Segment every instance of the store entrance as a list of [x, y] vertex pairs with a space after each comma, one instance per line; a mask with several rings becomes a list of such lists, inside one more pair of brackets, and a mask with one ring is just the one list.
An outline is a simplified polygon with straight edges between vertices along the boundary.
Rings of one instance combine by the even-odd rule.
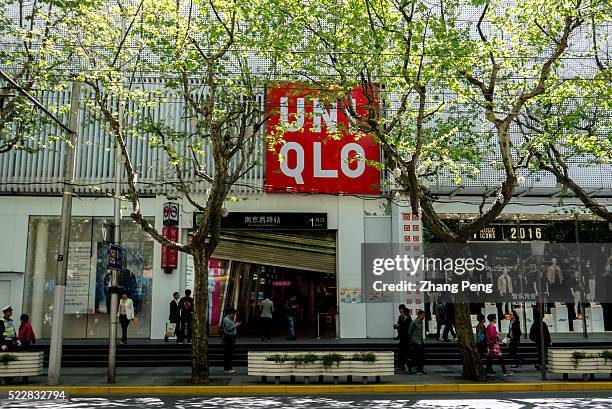
[[315, 337], [332, 338], [336, 337], [336, 278], [334, 274], [241, 262], [231, 262], [230, 276], [227, 291], [229, 305], [234, 305], [239, 311], [238, 320], [242, 322], [241, 335], [257, 337], [261, 336], [262, 330], [262, 322], [260, 316], [262, 300], [269, 298], [274, 304], [274, 312], [272, 322], [272, 339], [284, 339], [287, 334], [287, 304], [291, 298], [295, 297], [297, 303], [296, 328], [298, 338], [311, 338]]
[[336, 281], [336, 230], [311, 231], [289, 230], [227, 230], [221, 231], [221, 240], [213, 255], [221, 264], [209, 274], [209, 283], [215, 288], [211, 292], [212, 305], [210, 334], [217, 333], [222, 314], [230, 307], [238, 308], [239, 314], [238, 320], [242, 322], [241, 336], [261, 336], [262, 324], [260, 312], [262, 302], [266, 296], [274, 303], [272, 330], [273, 337], [285, 339], [287, 332], [286, 304], [292, 297], [296, 297], [297, 305], [296, 321], [297, 337], [336, 337], [337, 286]]

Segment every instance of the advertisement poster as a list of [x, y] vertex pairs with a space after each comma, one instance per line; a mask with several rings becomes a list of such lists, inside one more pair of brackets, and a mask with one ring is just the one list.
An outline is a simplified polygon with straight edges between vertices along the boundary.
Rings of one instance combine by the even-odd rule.
[[[209, 261], [208, 277], [209, 293], [208, 313], [209, 319], [209, 324], [214, 325], [218, 325], [222, 317], [222, 309], [228, 277], [225, 268], [223, 268], [223, 260], [212, 258]], [[189, 254], [186, 259], [186, 289], [190, 289], [193, 291], [194, 285], [194, 270], [193, 257]], [[195, 292], [193, 293], [195, 298]]]
[[222, 309], [228, 277], [220, 259], [211, 258], [209, 261], [208, 280], [209, 278], [209, 323], [212, 325], [219, 325], [223, 313]]
[[189, 255], [191, 254], [185, 254], [187, 255], [186, 259], [185, 276], [186, 281], [185, 284], [185, 288], [188, 289], [192, 290], [192, 294], [194, 294], [194, 268], [193, 256]]
[[363, 303], [362, 292], [362, 288], [341, 288], [340, 293], [342, 303], [354, 304]]
[[90, 282], [93, 280], [91, 276], [91, 242], [70, 242], [69, 247], [66, 288], [65, 301], [65, 314], [88, 314], [88, 305], [93, 305], [93, 292], [90, 300]]
[[366, 302], [371, 303], [393, 303], [393, 294], [389, 292], [376, 291], [372, 288], [367, 288]]
[[[142, 302], [146, 295], [151, 291], [152, 281], [152, 275], [150, 270], [145, 270], [144, 265], [144, 243], [140, 242], [127, 242], [121, 244], [125, 251], [126, 263], [125, 270], [119, 272], [118, 277], [118, 283], [122, 290], [127, 292], [133, 302], [136, 315], [142, 310]], [[110, 304], [110, 295], [109, 288], [111, 284], [111, 272], [107, 268], [109, 244], [98, 241], [96, 256], [97, 261], [96, 274], [95, 311], [102, 313], [108, 313]]]

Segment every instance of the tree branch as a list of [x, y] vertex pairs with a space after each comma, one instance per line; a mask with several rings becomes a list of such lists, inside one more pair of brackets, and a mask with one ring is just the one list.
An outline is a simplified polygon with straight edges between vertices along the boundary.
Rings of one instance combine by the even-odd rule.
[[140, 210], [140, 202], [135, 181], [135, 173], [120, 124], [113, 112], [112, 113], [107, 104], [108, 96], [103, 96], [99, 87], [96, 84], [93, 89], [96, 103], [109, 126], [121, 151], [121, 158], [123, 159], [128, 181], [128, 197], [133, 207], [131, 218], [137, 222], [141, 227], [145, 231], [161, 244], [172, 249], [185, 252], [191, 251], [187, 246], [174, 242], [166, 238], [158, 232], [156, 228], [147, 221], [143, 216]]
[[204, 211], [204, 207], [195, 201], [190, 194], [189, 189], [183, 177], [182, 171], [180, 167], [180, 161], [178, 157], [178, 153], [174, 149], [170, 147], [166, 140], [166, 136], [162, 129], [161, 129], [155, 124], [149, 110], [149, 119], [151, 127], [160, 138], [162, 142], [162, 147], [168, 156], [176, 174], [179, 182], [180, 189], [183, 193], [187, 199], [190, 204], [200, 211]]

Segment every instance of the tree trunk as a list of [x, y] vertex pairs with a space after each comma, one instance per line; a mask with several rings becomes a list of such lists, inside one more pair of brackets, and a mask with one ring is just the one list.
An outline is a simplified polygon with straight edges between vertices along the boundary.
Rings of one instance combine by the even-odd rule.
[[470, 316], [469, 304], [464, 302], [454, 304], [455, 312], [455, 317], [456, 329], [458, 340], [458, 346], [462, 355], [463, 369], [463, 378], [477, 381], [482, 381], [486, 380], [485, 370], [482, 364], [482, 360], [477, 347], [472, 329], [471, 317]]
[[194, 304], [192, 344], [192, 383], [197, 384], [203, 384], [207, 383], [209, 379], [208, 356], [208, 266], [209, 259], [206, 257], [204, 246], [195, 246], [193, 254], [194, 262]]
[[[471, 321], [470, 308], [470, 298], [466, 293], [460, 292], [451, 297], [454, 309], [455, 326], [457, 337], [457, 345], [461, 354], [463, 367], [462, 378], [475, 381], [486, 381], [486, 376], [485, 369], [482, 363], [482, 359], [478, 350]], [[464, 246], [468, 243], [448, 243], [447, 241], [446, 246], [449, 256], [454, 259], [458, 259], [462, 257], [464, 253]], [[452, 273], [452, 282], [458, 286], [463, 277]]]

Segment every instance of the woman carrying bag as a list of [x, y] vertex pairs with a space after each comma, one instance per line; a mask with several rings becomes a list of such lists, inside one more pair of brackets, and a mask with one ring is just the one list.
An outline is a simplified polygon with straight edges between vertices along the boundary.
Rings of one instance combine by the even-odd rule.
[[500, 347], [500, 337], [496, 325], [497, 320], [495, 314], [489, 314], [487, 318], [489, 322], [486, 331], [486, 343], [488, 348], [487, 351], [487, 362], [486, 369], [488, 375], [494, 375], [495, 373], [492, 368], [493, 363], [493, 359], [495, 359], [501, 367], [503, 372], [504, 376], [509, 376], [513, 374], [506, 369]]
[[484, 314], [478, 314], [477, 317], [478, 323], [476, 327], [476, 340], [477, 346], [481, 359], [483, 359], [487, 351], [486, 338], [486, 322]]
[[22, 314], [20, 318], [21, 323], [18, 332], [18, 339], [21, 343], [21, 347], [22, 351], [27, 350], [30, 346], [35, 344], [36, 338], [32, 327], [29, 322], [29, 318], [28, 314]]
[[132, 300], [128, 296], [127, 292], [123, 292], [119, 303], [118, 314], [117, 313], [121, 327], [122, 333], [121, 340], [121, 344], [127, 344], [127, 330], [129, 325], [134, 319], [134, 309]]

